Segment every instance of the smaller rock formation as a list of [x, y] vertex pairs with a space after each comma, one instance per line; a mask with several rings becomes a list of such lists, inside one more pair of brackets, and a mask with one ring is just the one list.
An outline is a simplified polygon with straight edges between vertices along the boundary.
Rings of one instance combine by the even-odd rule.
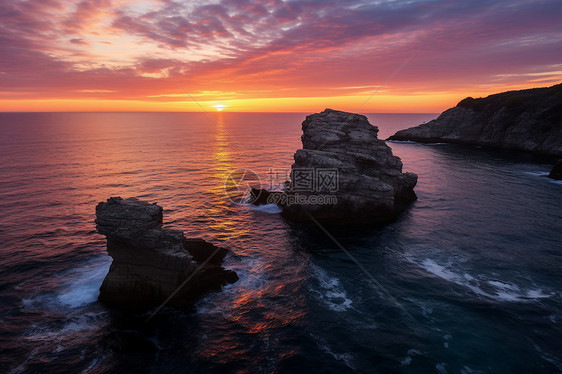
[[284, 194], [280, 191], [270, 191], [265, 189], [261, 189], [251, 188], [250, 191], [249, 203], [255, 205], [277, 204], [280, 199], [272, 199], [272, 195], [279, 194]]
[[549, 174], [549, 177], [558, 180], [562, 180], [562, 160], [559, 160], [555, 165]]
[[[220, 265], [228, 251], [200, 239], [187, 239], [180, 230], [162, 229], [163, 217], [163, 210], [160, 206], [132, 198], [124, 199], [113, 197], [96, 205], [96, 230], [107, 237], [107, 250], [113, 261], [100, 289], [99, 300], [109, 305], [130, 308], [147, 308], [158, 306], [177, 290], [188, 277], [192, 277], [170, 301], [168, 305], [180, 307], [186, 306], [206, 292], [220, 290], [223, 285], [236, 282], [238, 278], [235, 272], [223, 269]], [[198, 272], [194, 271], [201, 266]]]
[[399, 211], [417, 198], [413, 189], [417, 182], [417, 175], [412, 173], [402, 173], [402, 163], [399, 157], [394, 156], [391, 149], [384, 141], [377, 138], [378, 128], [370, 124], [366, 117], [358, 114], [327, 109], [322, 112], [307, 116], [302, 125], [303, 134], [301, 138], [303, 145], [294, 155], [295, 162], [292, 166], [291, 182], [283, 212], [285, 217], [296, 220], [310, 220], [310, 216], [319, 221], [339, 223], [360, 223], [385, 222], [394, 219]]
[[492, 95], [485, 98], [466, 98], [459, 102], [456, 107], [446, 110], [436, 119], [418, 126], [399, 131], [388, 140], [411, 141], [426, 143], [439, 142], [467, 144], [506, 149], [527, 151], [558, 156], [562, 156], [562, 83], [551, 87], [506, 92]]

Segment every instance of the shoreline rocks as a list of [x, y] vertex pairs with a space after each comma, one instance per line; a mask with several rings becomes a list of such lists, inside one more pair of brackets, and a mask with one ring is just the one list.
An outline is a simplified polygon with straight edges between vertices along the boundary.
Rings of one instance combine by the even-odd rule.
[[551, 171], [548, 176], [553, 179], [558, 180], [562, 180], [562, 160], [559, 160], [555, 165]]
[[382, 140], [378, 139], [378, 128], [370, 124], [366, 117], [358, 114], [327, 109], [322, 112], [307, 116], [302, 125], [303, 134], [301, 138], [304, 147], [296, 151], [294, 156], [295, 162], [292, 166], [291, 181], [287, 194], [287, 200], [283, 206], [283, 215], [287, 218], [299, 221], [310, 221], [310, 216], [319, 221], [339, 223], [370, 223], [391, 221], [410, 203], [417, 199], [413, 189], [417, 182], [417, 175], [413, 173], [402, 173], [402, 163], [399, 157], [393, 155], [390, 147]]
[[505, 149], [534, 152], [547, 155], [562, 156], [562, 83], [551, 87], [512, 91], [491, 95], [485, 98], [476, 99], [469, 97], [459, 102], [456, 107], [446, 110], [436, 119], [421, 125], [396, 132], [387, 140], [412, 141], [427, 143], [442, 142], [475, 145]]
[[[228, 250], [216, 246], [201, 239], [188, 239], [180, 230], [162, 229], [163, 210], [160, 206], [133, 198], [123, 199], [119, 197], [111, 197], [105, 202], [100, 202], [96, 207], [96, 230], [107, 237], [107, 250], [113, 261], [100, 289], [99, 301], [111, 306], [137, 309], [158, 306], [172, 294], [188, 277], [192, 277], [169, 302], [169, 306], [185, 307], [207, 292], [220, 290], [223, 285], [236, 282], [238, 278], [234, 271], [226, 270], [220, 266]], [[200, 265], [200, 270], [195, 272]]]
[[249, 203], [257, 206], [262, 205], [271, 204], [270, 198], [273, 194], [277, 193], [281, 193], [279, 192], [269, 191], [265, 189], [261, 189], [251, 188], [250, 192], [250, 196]]

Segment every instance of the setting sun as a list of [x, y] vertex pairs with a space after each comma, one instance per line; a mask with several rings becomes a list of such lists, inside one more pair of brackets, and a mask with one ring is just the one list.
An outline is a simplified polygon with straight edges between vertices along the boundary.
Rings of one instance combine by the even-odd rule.
[[217, 109], [216, 110], [220, 112], [221, 111], [223, 111], [226, 107], [227, 106], [223, 105], [218, 104], [220, 105], [216, 105], [213, 107]]

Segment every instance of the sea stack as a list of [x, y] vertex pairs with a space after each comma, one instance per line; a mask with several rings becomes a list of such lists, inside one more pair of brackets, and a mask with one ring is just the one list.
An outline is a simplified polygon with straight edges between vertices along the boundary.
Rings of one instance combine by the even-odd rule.
[[[96, 206], [96, 230], [107, 237], [107, 250], [113, 261], [100, 289], [99, 300], [111, 306], [139, 309], [158, 306], [177, 290], [179, 290], [167, 305], [179, 307], [187, 306], [206, 292], [220, 290], [223, 285], [236, 282], [238, 278], [235, 272], [222, 268], [221, 263], [228, 251], [199, 239], [186, 239], [182, 231], [162, 228], [163, 218], [163, 210], [161, 206], [133, 198], [123, 199], [119, 197], [112, 197]], [[190, 280], [180, 287], [190, 276]]]
[[436, 119], [425, 124], [399, 131], [388, 139], [392, 140], [425, 142], [439, 142], [468, 144], [498, 148], [527, 151], [550, 155], [562, 156], [562, 83], [551, 87], [506, 92], [492, 95], [485, 98], [465, 98], [454, 107], [445, 111]]
[[365, 116], [326, 108], [323, 112], [307, 116], [302, 125], [303, 134], [301, 138], [303, 147], [295, 152], [290, 184], [283, 210], [284, 216], [292, 220], [307, 221], [313, 219], [323, 222], [346, 223], [366, 223], [387, 222], [393, 220], [406, 205], [416, 199], [414, 190], [417, 180], [417, 174], [402, 172], [402, 163], [399, 157], [393, 155], [390, 147], [383, 140], [377, 139], [378, 128], [370, 124]]

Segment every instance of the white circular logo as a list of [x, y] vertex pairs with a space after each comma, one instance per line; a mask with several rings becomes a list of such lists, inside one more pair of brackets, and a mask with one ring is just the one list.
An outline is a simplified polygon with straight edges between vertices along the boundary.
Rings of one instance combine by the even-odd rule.
[[225, 192], [229, 200], [236, 204], [242, 204], [247, 203], [250, 199], [252, 188], [261, 191], [261, 182], [259, 176], [250, 169], [237, 169], [230, 173], [225, 182]]

